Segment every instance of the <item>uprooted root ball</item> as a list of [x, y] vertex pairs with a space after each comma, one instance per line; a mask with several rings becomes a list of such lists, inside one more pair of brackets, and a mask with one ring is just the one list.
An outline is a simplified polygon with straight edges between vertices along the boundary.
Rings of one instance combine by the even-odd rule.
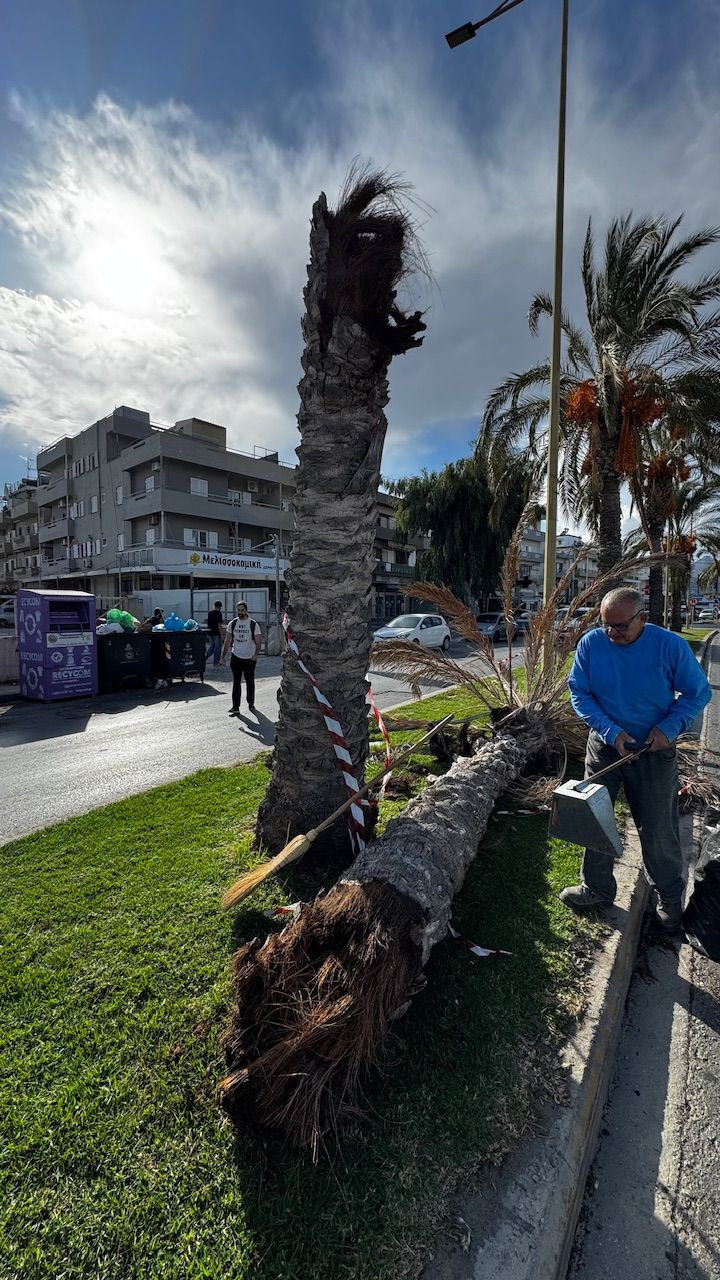
[[304, 908], [296, 921], [261, 944], [257, 938], [239, 950], [234, 957], [235, 1007], [231, 1026], [223, 1040], [229, 1072], [220, 1085], [221, 1101], [231, 1116], [283, 1130], [295, 1143], [317, 1149], [321, 1134], [336, 1126], [341, 1115], [355, 1109], [364, 1075], [377, 1064], [390, 1021], [408, 1003], [422, 963], [418, 940], [422, 924], [419, 911], [386, 884], [372, 881], [365, 884], [340, 884]]

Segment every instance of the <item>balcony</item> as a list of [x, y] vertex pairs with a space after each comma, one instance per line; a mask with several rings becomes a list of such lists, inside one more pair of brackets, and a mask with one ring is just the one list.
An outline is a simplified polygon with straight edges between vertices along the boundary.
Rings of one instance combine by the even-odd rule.
[[66, 499], [71, 496], [71, 482], [67, 477], [63, 476], [57, 478], [48, 484], [39, 486], [37, 494], [38, 507], [44, 507], [49, 505], [62, 499]]
[[66, 541], [72, 534], [74, 527], [74, 521], [68, 517], [44, 524], [40, 524], [38, 534], [41, 545], [50, 541]]
[[37, 504], [34, 497], [26, 497], [19, 500], [11, 500], [10, 508], [11, 514], [11, 519], [14, 521], [27, 518], [35, 515], [37, 510]]
[[71, 437], [63, 436], [50, 443], [38, 452], [37, 457], [38, 472], [45, 470], [61, 459], [71, 453]]
[[55, 558], [51, 560], [43, 557], [41, 562], [40, 571], [41, 578], [55, 577], [70, 573], [73, 570], [74, 564], [68, 557]]
[[38, 534], [27, 533], [22, 535], [14, 534], [12, 544], [15, 551], [21, 551], [30, 550], [38, 547]]

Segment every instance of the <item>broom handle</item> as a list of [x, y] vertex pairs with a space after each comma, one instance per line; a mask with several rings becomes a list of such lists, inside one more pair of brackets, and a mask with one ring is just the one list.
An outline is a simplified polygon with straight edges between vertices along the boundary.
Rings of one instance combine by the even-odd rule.
[[313, 830], [313, 838], [326, 829], [353, 804], [366, 795], [369, 790], [387, 773], [393, 771], [401, 761], [416, 750], [418, 746], [434, 735], [453, 718], [454, 713], [450, 713], [421, 737], [398, 754], [395, 759], [362, 788], [351, 796], [327, 818]]
[[599, 778], [625, 764], [633, 762], [639, 758], [642, 754], [650, 748], [648, 743], [642, 749], [628, 755], [622, 757], [617, 761], [607, 766], [583, 780], [588, 783], [596, 781]]

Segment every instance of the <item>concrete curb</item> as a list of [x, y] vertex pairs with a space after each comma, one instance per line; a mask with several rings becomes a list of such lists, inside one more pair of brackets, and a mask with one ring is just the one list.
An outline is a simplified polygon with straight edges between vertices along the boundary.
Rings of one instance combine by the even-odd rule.
[[595, 961], [585, 1016], [566, 1045], [562, 1060], [568, 1071], [567, 1097], [563, 1103], [546, 1105], [541, 1115], [542, 1134], [520, 1144], [499, 1169], [488, 1172], [480, 1192], [457, 1200], [454, 1211], [469, 1227], [473, 1245], [468, 1253], [442, 1243], [422, 1274], [425, 1280], [565, 1280], [587, 1176], [595, 1153], [600, 1125], [614, 1065], [614, 1059], [649, 894], [642, 866], [639, 841], [634, 829], [627, 837], [624, 858], [615, 868], [619, 896], [607, 922], [615, 926]]

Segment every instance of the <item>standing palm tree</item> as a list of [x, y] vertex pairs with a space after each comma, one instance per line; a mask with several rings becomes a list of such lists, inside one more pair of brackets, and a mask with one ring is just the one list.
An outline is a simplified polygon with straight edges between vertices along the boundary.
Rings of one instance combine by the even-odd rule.
[[[651, 430], [661, 418], [686, 430], [691, 453], [703, 452], [711, 461], [720, 458], [720, 310], [705, 311], [706, 305], [720, 300], [720, 271], [704, 275], [691, 284], [677, 278], [695, 252], [720, 241], [720, 229], [704, 229], [684, 239], [674, 239], [681, 219], [643, 218], [634, 221], [631, 214], [612, 223], [606, 236], [603, 269], [596, 269], [592, 224], [588, 224], [581, 263], [587, 315], [587, 331], [577, 328], [566, 315], [561, 323], [568, 342], [561, 372], [561, 435], [560, 496], [567, 514], [586, 521], [599, 543], [599, 572], [606, 572], [621, 556], [621, 484], [654, 455]], [[497, 475], [503, 472], [508, 452], [523, 440], [531, 458], [542, 455], [540, 427], [550, 411], [544, 389], [550, 377], [548, 360], [521, 374], [512, 375], [489, 396], [477, 448], [488, 455]], [[537, 295], [530, 306], [530, 331], [536, 333], [540, 316], [553, 314], [549, 296]]]
[[[291, 626], [302, 658], [340, 717], [357, 779], [362, 778], [368, 743], [366, 697], [377, 493], [386, 428], [387, 374], [391, 358], [421, 344], [424, 327], [419, 311], [407, 317], [396, 305], [396, 288], [405, 274], [423, 261], [408, 215], [402, 204], [403, 186], [385, 174], [351, 170], [334, 213], [322, 193], [313, 207], [303, 329], [305, 343], [298, 420], [301, 435], [294, 507], [294, 540], [288, 576]], [[286, 651], [279, 697], [280, 709], [271, 782], [258, 815], [257, 837], [273, 853], [292, 835], [313, 828], [346, 798], [346, 789], [309, 683], [291, 654]], [[325, 838], [347, 847], [347, 832], [337, 824]]]
[[[657, 500], [657, 507], [650, 506], [650, 526], [654, 539], [660, 512], [665, 512], [656, 546], [651, 544], [645, 524], [626, 539], [626, 550], [633, 554], [649, 549], [655, 553], [669, 553], [672, 557], [672, 566], [668, 572], [668, 585], [671, 595], [671, 628], [678, 631], [682, 629], [681, 605], [690, 577], [692, 557], [698, 545], [704, 546], [714, 555], [720, 548], [720, 475], [691, 476], [688, 466], [665, 456], [656, 460], [657, 474], [648, 479], [650, 502]], [[656, 619], [650, 607], [650, 620], [662, 625], [664, 613], [661, 583], [660, 617]], [[663, 565], [658, 561], [656, 568], [662, 579]], [[651, 565], [651, 598], [652, 594], [652, 569]]]

